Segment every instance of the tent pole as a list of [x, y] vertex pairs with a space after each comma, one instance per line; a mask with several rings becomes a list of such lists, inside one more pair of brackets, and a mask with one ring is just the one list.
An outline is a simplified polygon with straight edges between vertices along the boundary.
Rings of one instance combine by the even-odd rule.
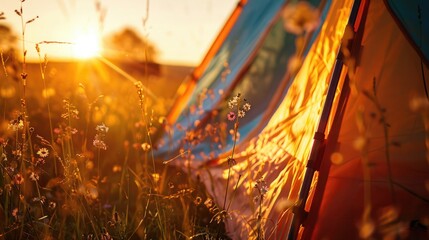
[[288, 238], [292, 240], [297, 238], [299, 229], [303, 221], [305, 220], [307, 213], [304, 209], [309, 193], [314, 174], [318, 169], [317, 162], [320, 162], [319, 158], [321, 157], [324, 149], [325, 137], [325, 130], [328, 122], [329, 116], [333, 103], [335, 96], [336, 89], [338, 85], [341, 73], [343, 67], [343, 63], [342, 58], [338, 57], [335, 64], [334, 70], [328, 90], [328, 92], [323, 109], [318, 128], [314, 135], [314, 141], [306, 167], [306, 169], [304, 177], [299, 194], [298, 202], [293, 211], [293, 215], [291, 227]]
[[[325, 133], [332, 107], [334, 102], [336, 90], [337, 89], [341, 74], [344, 65], [342, 52], [337, 53], [337, 57], [331, 77], [327, 95], [317, 129], [314, 135], [314, 140], [306, 168], [303, 181], [300, 190], [297, 204], [293, 209], [292, 222], [290, 226], [288, 237], [289, 240], [293, 240], [297, 239], [300, 228], [309, 213], [304, 209], [308, 198], [311, 185], [315, 172], [319, 170], [324, 151], [325, 141], [326, 143]], [[356, 32], [358, 26], [356, 26], [356, 20], [360, 23], [360, 19], [366, 0], [355, 0], [353, 4], [348, 23], [348, 26], [352, 26], [355, 32]]]

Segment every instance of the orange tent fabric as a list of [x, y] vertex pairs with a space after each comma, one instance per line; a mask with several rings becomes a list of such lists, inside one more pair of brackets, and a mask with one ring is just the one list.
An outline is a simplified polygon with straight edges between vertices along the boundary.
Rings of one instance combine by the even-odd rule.
[[[425, 95], [424, 80], [420, 66], [421, 58], [407, 39], [382, 1], [370, 1], [365, 24], [360, 55], [352, 57], [358, 59], [354, 77], [351, 80], [352, 92], [344, 107], [344, 111], [336, 120], [339, 125], [334, 125], [323, 160], [317, 185], [316, 192], [304, 232], [304, 239], [354, 239], [372, 236], [378, 239], [389, 237], [394, 238], [423, 239], [429, 237], [427, 230], [423, 227], [429, 216], [429, 191], [428, 187], [429, 171], [427, 149], [429, 141], [428, 134], [428, 100]], [[428, 75], [429, 71], [428, 66], [424, 66], [424, 74]]]

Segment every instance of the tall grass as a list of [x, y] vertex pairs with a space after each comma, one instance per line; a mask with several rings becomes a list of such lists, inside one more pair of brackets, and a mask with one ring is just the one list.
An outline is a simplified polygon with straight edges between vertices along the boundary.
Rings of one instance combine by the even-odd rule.
[[[227, 238], [222, 221], [211, 221], [215, 214], [213, 201], [202, 184], [174, 166], [157, 161], [154, 156], [151, 136], [156, 125], [153, 96], [146, 97], [144, 80], [134, 80], [132, 85], [111, 81], [107, 84], [103, 77], [70, 85], [66, 88], [49, 76], [50, 64], [46, 55], [42, 58], [44, 44], [65, 44], [69, 43], [43, 41], [35, 45], [39, 60], [39, 75], [29, 75], [26, 57], [27, 53], [25, 28], [37, 18], [26, 20], [24, 0], [19, 8], [16, 12], [22, 23], [21, 38], [22, 43], [21, 60], [16, 60], [2, 51], [2, 66], [7, 85], [18, 90], [2, 100], [4, 106], [1, 134], [0, 191], [0, 238], [14, 239], [202, 239]], [[17, 62], [21, 65], [18, 72], [9, 71]], [[58, 74], [71, 74], [66, 71]]]

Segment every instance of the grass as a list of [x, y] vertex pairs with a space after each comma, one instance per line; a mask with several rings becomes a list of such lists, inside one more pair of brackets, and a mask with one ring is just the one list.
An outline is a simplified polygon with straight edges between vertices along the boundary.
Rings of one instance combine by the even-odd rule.
[[[170, 164], [165, 164], [153, 158], [149, 132], [155, 124], [150, 121], [154, 116], [147, 113], [146, 108], [150, 108], [139, 87], [128, 84], [128, 89], [119, 87], [119, 82], [110, 87], [122, 90], [117, 94], [126, 96], [130, 90], [135, 94], [128, 100], [136, 104], [130, 106], [127, 102], [106, 103], [116, 97], [109, 95], [99, 96], [89, 83], [75, 84], [73, 93], [66, 99], [60, 100], [60, 94], [43, 98], [39, 94], [55, 87], [49, 84], [44, 77], [50, 64], [45, 61], [41, 63], [41, 79], [31, 76], [32, 80], [40, 80], [44, 82], [39, 89], [27, 87], [26, 96], [17, 94], [2, 101], [3, 117], [0, 153], [2, 157], [0, 168], [0, 207], [1, 229], [0, 238], [9, 239], [165, 239], [209, 239], [215, 236], [226, 239], [223, 223], [212, 221], [218, 208], [208, 194], [203, 184], [195, 179], [191, 179], [186, 173]], [[109, 125], [97, 121], [99, 113], [106, 116], [118, 116], [117, 124]], [[16, 89], [22, 88], [22, 81], [14, 82], [9, 75], [8, 83]], [[140, 113], [128, 114], [136, 112], [134, 108], [141, 109]], [[8, 61], [4, 66], [10, 66]], [[23, 105], [21, 99], [26, 99]]]
[[[102, 75], [92, 79], [86, 79], [88, 75], [76, 73], [83, 81], [67, 83], [65, 88], [48, 76], [50, 69], [48, 58], [42, 56], [44, 44], [69, 44], [61, 42], [45, 41], [35, 44], [39, 59], [40, 76], [29, 75], [27, 70], [25, 28], [38, 17], [26, 21], [22, 0], [20, 9], [15, 11], [22, 23], [22, 48], [20, 60], [13, 52], [2, 52], [2, 74], [6, 80], [1, 87], [9, 91], [2, 91], [2, 125], [0, 139], [0, 239], [228, 239], [224, 228], [225, 201], [222, 209], [217, 205], [199, 180], [192, 178], [181, 169], [166, 163], [175, 159], [162, 161], [154, 159], [151, 135], [159, 123], [153, 119], [161, 117], [154, 113], [162, 99], [155, 99], [143, 84], [146, 80], [136, 80], [104, 58], [113, 69], [132, 81], [124, 83], [104, 77], [97, 64], [90, 70]], [[167, 111], [161, 102], [161, 112]]]

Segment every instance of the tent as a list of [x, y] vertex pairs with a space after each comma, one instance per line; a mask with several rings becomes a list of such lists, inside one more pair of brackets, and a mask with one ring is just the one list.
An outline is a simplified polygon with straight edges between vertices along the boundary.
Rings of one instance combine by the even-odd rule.
[[[318, 24], [309, 30], [305, 28], [296, 35], [286, 28], [295, 23], [299, 27], [305, 26], [299, 21], [308, 17], [288, 18], [285, 12], [300, 4], [296, 1], [266, 0], [241, 0], [204, 59], [181, 88], [162, 132], [158, 134], [156, 155], [167, 163], [184, 166], [204, 182], [220, 207], [227, 202], [230, 218], [225, 219], [229, 236], [233, 239], [263, 238], [268, 239], [393, 239], [428, 239], [429, 205], [429, 99], [427, 78], [429, 74], [429, 2], [422, 0], [387, 0], [383, 1], [351, 0], [312, 0], [307, 2], [319, 11]], [[239, 125], [227, 121], [228, 101], [239, 93], [253, 106], [240, 121]], [[262, 195], [253, 186], [266, 184]], [[233, 194], [225, 195], [225, 187], [228, 183]], [[299, 68], [290, 67], [295, 59], [299, 60]]]

